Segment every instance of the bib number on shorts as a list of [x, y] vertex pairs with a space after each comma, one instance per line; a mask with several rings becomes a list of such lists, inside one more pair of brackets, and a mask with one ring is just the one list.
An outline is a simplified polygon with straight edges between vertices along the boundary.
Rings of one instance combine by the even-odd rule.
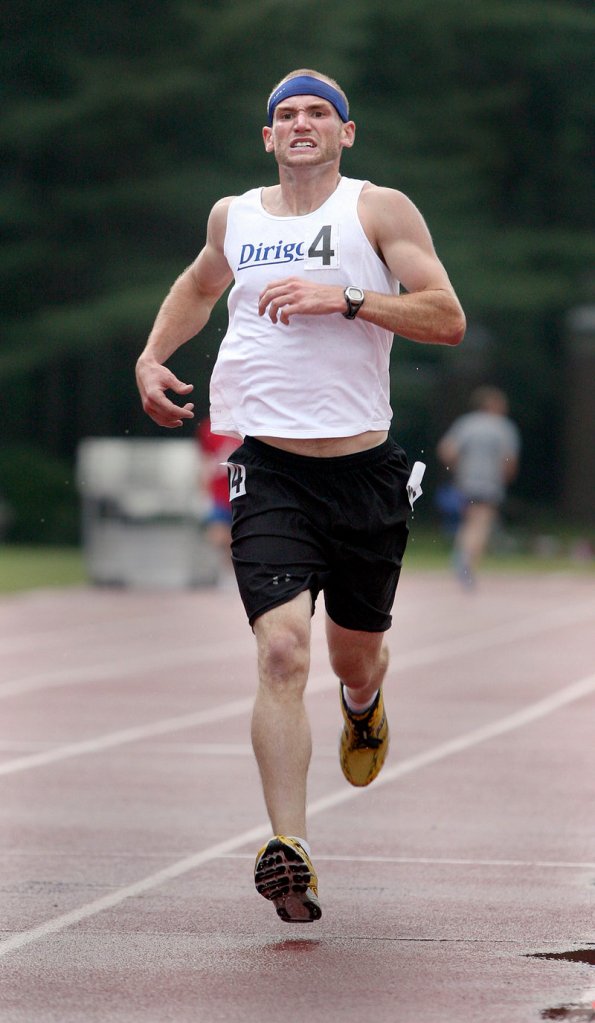
[[237, 463], [227, 462], [229, 483], [229, 495], [230, 501], [238, 497], [246, 494], [246, 467]]

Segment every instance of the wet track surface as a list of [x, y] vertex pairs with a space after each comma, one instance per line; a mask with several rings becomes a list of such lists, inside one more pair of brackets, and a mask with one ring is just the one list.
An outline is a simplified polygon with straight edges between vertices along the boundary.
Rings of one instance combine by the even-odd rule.
[[310, 779], [310, 842], [319, 877], [323, 918], [308, 925], [284, 925], [252, 886], [253, 857], [269, 833], [249, 741], [249, 721], [255, 675], [253, 640], [236, 593], [202, 590], [181, 592], [86, 589], [28, 594], [0, 600], [0, 786], [2, 811], [0, 897], [0, 1022], [5, 1023], [240, 1023], [282, 1018], [289, 1023], [346, 1023], [368, 1017], [376, 1023], [527, 1023], [544, 1019], [595, 1020], [595, 577], [491, 575], [470, 595], [445, 574], [404, 574], [395, 609], [386, 702], [392, 733], [391, 752], [382, 774], [368, 790], [347, 786], [338, 765], [339, 701], [324, 652], [322, 605], [315, 615], [311, 680], [307, 697], [315, 744]]

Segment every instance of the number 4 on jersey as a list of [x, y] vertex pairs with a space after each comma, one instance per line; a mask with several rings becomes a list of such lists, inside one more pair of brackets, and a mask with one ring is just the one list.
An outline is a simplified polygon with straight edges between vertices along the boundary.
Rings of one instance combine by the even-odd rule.
[[322, 227], [310, 244], [307, 250], [307, 255], [304, 261], [304, 269], [309, 270], [316, 270], [336, 268], [339, 266], [339, 229], [338, 224], [333, 225], [327, 224]]

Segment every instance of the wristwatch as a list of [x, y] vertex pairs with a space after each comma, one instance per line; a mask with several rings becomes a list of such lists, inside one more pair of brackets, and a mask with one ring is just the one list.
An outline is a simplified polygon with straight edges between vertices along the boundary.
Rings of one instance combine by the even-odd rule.
[[354, 319], [364, 302], [365, 296], [363, 290], [357, 287], [352, 286], [348, 286], [343, 290], [347, 308], [343, 315], [346, 319]]

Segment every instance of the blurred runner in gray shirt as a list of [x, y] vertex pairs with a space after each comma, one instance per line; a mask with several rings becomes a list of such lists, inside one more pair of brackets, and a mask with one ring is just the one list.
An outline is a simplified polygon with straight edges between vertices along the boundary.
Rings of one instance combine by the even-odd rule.
[[473, 411], [457, 418], [438, 444], [437, 453], [439, 458], [454, 474], [454, 484], [464, 499], [464, 508], [460, 525], [455, 538], [455, 568], [464, 585], [472, 586], [482, 557], [487, 546], [499, 508], [505, 497], [507, 487], [517, 474], [520, 445], [520, 435], [517, 426], [508, 416], [508, 402], [505, 394], [498, 388], [483, 386], [473, 392], [470, 403]]

